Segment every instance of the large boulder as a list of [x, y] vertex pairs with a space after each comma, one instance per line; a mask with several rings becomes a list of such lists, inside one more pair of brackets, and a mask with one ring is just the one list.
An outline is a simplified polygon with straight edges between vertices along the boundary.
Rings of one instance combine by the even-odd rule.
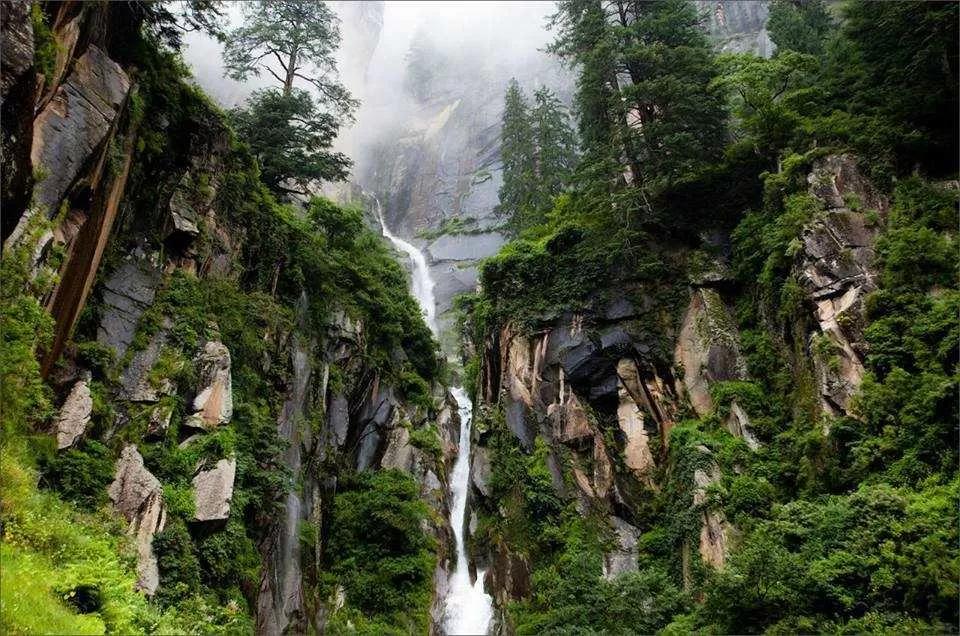
[[152, 542], [154, 535], [162, 531], [165, 525], [166, 515], [163, 499], [163, 491], [160, 482], [145, 468], [143, 459], [136, 446], [131, 444], [124, 448], [116, 465], [115, 479], [109, 487], [108, 492], [112, 504], [125, 518], [130, 524], [128, 532], [135, 537], [138, 556], [138, 587], [151, 596], [155, 592], [159, 583], [159, 574], [156, 556], [153, 551]]
[[91, 419], [93, 402], [87, 380], [81, 379], [75, 383], [62, 406], [55, 427], [58, 450], [64, 449], [73, 446], [76, 442], [86, 431]]
[[193, 488], [195, 508], [194, 521], [226, 521], [229, 517], [236, 472], [236, 458], [220, 459], [213, 468], [199, 471], [193, 480]]
[[230, 353], [227, 347], [218, 341], [208, 341], [203, 346], [195, 361], [197, 365], [199, 381], [196, 395], [192, 403], [192, 413], [185, 421], [186, 426], [208, 430], [227, 423], [231, 420], [233, 412], [231, 361]]

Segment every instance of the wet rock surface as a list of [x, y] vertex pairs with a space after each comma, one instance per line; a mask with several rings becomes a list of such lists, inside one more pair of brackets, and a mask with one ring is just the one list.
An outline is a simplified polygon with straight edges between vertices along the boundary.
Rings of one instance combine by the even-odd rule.
[[71, 74], [34, 122], [34, 139], [31, 158], [34, 166], [41, 166], [48, 172], [47, 177], [38, 183], [34, 193], [37, 203], [52, 215], [55, 207], [79, 173], [86, 161], [107, 136], [118, 115], [130, 89], [131, 81], [119, 65], [104, 54], [98, 47], [91, 45], [83, 55], [76, 60]]
[[155, 298], [162, 274], [157, 256], [138, 248], [125, 257], [119, 268], [109, 277], [103, 286], [103, 310], [100, 324], [97, 331], [97, 341], [114, 349], [117, 359], [122, 359], [133, 340], [139, 319]]

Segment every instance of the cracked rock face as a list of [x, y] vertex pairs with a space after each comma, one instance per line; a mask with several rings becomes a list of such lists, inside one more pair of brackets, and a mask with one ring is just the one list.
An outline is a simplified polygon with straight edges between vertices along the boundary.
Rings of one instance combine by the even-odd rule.
[[131, 444], [124, 448], [116, 465], [115, 478], [107, 490], [113, 506], [130, 522], [128, 533], [135, 536], [138, 556], [138, 587], [149, 595], [154, 594], [159, 584], [159, 574], [156, 556], [153, 551], [152, 542], [154, 535], [162, 531], [165, 525], [166, 517], [161, 483], [144, 467], [143, 458], [138, 451], [136, 446]]
[[193, 479], [193, 485], [196, 521], [221, 521], [229, 518], [231, 503], [236, 472], [236, 458], [220, 459], [214, 468], [200, 471]]
[[826, 209], [807, 225], [801, 237], [803, 248], [797, 255], [794, 269], [797, 280], [807, 292], [815, 307], [815, 316], [824, 339], [823, 346], [814, 345], [817, 370], [822, 407], [827, 414], [840, 415], [847, 412], [852, 397], [856, 394], [865, 372], [862, 359], [866, 356], [864, 305], [865, 296], [876, 289], [875, 243], [880, 231], [879, 223], [870, 223], [867, 210], [879, 219], [886, 215], [888, 201], [860, 171], [855, 159], [849, 155], [834, 155], [818, 161], [808, 177], [810, 192]]
[[161, 276], [161, 271], [156, 254], [148, 254], [137, 248], [104, 284], [103, 291], [104, 310], [97, 332], [97, 342], [113, 347], [118, 360], [124, 356], [135, 335], [137, 323], [145, 310], [153, 303]]
[[121, 67], [95, 46], [91, 45], [75, 63], [73, 72], [36, 119], [34, 126], [34, 141], [31, 156], [34, 165], [43, 167], [47, 172], [47, 177], [38, 183], [35, 190], [36, 200], [41, 207], [46, 206], [50, 214], [79, 173], [88, 158], [107, 136], [131, 87], [131, 81]]
[[90, 422], [93, 403], [88, 384], [85, 380], [79, 380], [73, 386], [61, 409], [55, 428], [58, 451], [74, 445], [85, 432]]

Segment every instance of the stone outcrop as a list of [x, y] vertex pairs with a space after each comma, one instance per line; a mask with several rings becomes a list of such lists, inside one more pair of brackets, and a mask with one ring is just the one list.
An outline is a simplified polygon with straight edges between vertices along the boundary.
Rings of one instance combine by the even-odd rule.
[[176, 389], [169, 378], [152, 378], [152, 371], [159, 360], [162, 352], [167, 343], [169, 323], [166, 323], [160, 330], [151, 336], [146, 346], [134, 353], [129, 363], [120, 376], [117, 394], [119, 398], [134, 402], [147, 403], [157, 402], [164, 395], [172, 395]]
[[609, 519], [613, 528], [616, 545], [614, 550], [604, 555], [603, 573], [604, 578], [611, 579], [622, 573], [638, 571], [638, 542], [640, 531], [619, 517], [614, 516]]
[[145, 468], [143, 460], [135, 445], [128, 445], [123, 450], [116, 466], [115, 479], [109, 487], [108, 492], [112, 504], [126, 519], [130, 524], [128, 532], [136, 538], [138, 561], [138, 587], [151, 596], [159, 584], [159, 574], [156, 557], [152, 548], [153, 535], [162, 531], [166, 522], [166, 513], [163, 501], [163, 491], [160, 482]]
[[795, 274], [798, 281], [809, 294], [821, 335], [810, 344], [815, 363], [823, 410], [830, 415], [844, 415], [866, 372], [862, 363], [867, 350], [863, 335], [864, 323], [864, 297], [876, 289], [875, 243], [888, 208], [887, 200], [860, 171], [855, 159], [849, 155], [830, 156], [816, 162], [808, 179], [811, 194], [823, 204], [824, 211], [805, 227], [801, 237], [803, 248], [796, 256]]
[[736, 326], [718, 291], [710, 288], [694, 288], [682, 324], [675, 352], [675, 360], [683, 370], [683, 384], [691, 404], [698, 415], [706, 415], [714, 408], [709, 389], [714, 382], [746, 379], [746, 366], [739, 349]]
[[139, 319], [154, 300], [161, 277], [161, 268], [157, 254], [148, 252], [138, 246], [124, 258], [121, 264], [103, 285], [103, 309], [97, 333], [97, 341], [114, 349], [118, 360], [123, 358], [134, 337]]
[[31, 157], [33, 164], [46, 171], [46, 177], [37, 184], [34, 194], [37, 203], [51, 215], [55, 212], [54, 208], [64, 195], [96, 148], [106, 139], [119, 113], [131, 86], [130, 79], [121, 67], [95, 46], [91, 45], [75, 63], [71, 74], [34, 122], [34, 138]]
[[93, 402], [87, 380], [80, 379], [75, 383], [61, 408], [55, 427], [58, 451], [72, 446], [83, 436], [90, 422]]
[[193, 491], [195, 508], [194, 521], [224, 521], [229, 518], [235, 478], [236, 474], [236, 458], [220, 459], [213, 468], [202, 470], [193, 478]]
[[192, 402], [192, 414], [184, 421], [187, 426], [208, 430], [229, 422], [233, 413], [231, 362], [229, 350], [220, 341], [210, 341], [204, 344], [195, 361], [199, 380], [197, 393]]

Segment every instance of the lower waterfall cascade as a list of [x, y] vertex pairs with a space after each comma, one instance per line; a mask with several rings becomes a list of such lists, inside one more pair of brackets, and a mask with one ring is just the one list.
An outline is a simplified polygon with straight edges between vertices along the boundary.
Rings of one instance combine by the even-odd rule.
[[[458, 451], [450, 483], [450, 494], [452, 498], [449, 521], [454, 534], [456, 551], [456, 565], [449, 582], [449, 588], [445, 603], [444, 628], [446, 634], [486, 634], [493, 614], [492, 597], [484, 591], [485, 570], [478, 570], [475, 582], [471, 584], [469, 566], [464, 540], [470, 471], [471, 431], [473, 405], [462, 386], [451, 387], [451, 392], [458, 405], [461, 424]], [[439, 331], [436, 322], [436, 303], [433, 290], [434, 284], [424, 254], [412, 244], [394, 235], [386, 225], [379, 200], [374, 198], [378, 220], [384, 236], [395, 246], [410, 257], [413, 263], [411, 291], [423, 310], [426, 323], [435, 335]]]

